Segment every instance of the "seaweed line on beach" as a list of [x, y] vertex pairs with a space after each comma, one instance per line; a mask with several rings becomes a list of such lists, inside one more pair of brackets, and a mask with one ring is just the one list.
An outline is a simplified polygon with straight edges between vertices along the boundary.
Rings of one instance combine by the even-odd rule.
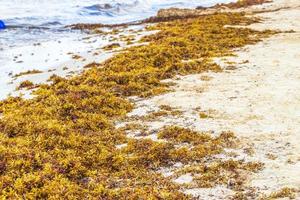
[[[158, 24], [148, 27], [149, 30], [161, 30], [157, 33], [143, 38], [140, 42], [148, 42], [148, 45], [130, 47], [117, 54], [100, 65], [91, 66], [82, 73], [69, 79], [53, 75], [50, 79], [51, 85], [42, 84], [33, 92], [34, 98], [25, 100], [20, 97], [10, 97], [0, 103], [1, 118], [0, 123], [0, 194], [3, 198], [50, 199], [98, 198], [103, 199], [188, 199], [192, 197], [182, 192], [185, 187], [211, 187], [221, 184], [229, 184], [236, 191], [242, 190], [244, 181], [240, 179], [240, 174], [256, 172], [263, 167], [261, 163], [214, 159], [213, 156], [222, 153], [225, 148], [236, 148], [239, 140], [229, 131], [215, 137], [205, 133], [199, 133], [183, 127], [166, 127], [159, 131], [159, 140], [128, 138], [124, 130], [115, 128], [115, 122], [126, 118], [126, 114], [132, 110], [134, 105], [127, 97], [138, 96], [144, 98], [168, 92], [170, 84], [160, 81], [180, 75], [210, 71], [221, 72], [221, 67], [212, 61], [216, 57], [234, 55], [234, 49], [250, 44], [254, 44], [276, 32], [270, 31], [256, 31], [246, 28], [234, 28], [225, 25], [246, 25], [260, 21], [256, 18], [248, 18], [242, 13], [223, 13], [178, 20]], [[177, 175], [188, 173], [196, 174], [193, 186], [176, 184], [171, 177], [164, 177], [158, 169], [172, 166], [179, 162], [191, 166], [178, 170]], [[118, 147], [126, 143], [123, 148]]]

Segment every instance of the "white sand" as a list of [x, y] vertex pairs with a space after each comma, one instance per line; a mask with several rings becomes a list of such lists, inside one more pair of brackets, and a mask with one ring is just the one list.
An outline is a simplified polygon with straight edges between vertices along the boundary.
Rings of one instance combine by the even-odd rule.
[[[208, 73], [196, 75], [189, 75], [172, 80], [176, 85], [173, 92], [136, 102], [137, 108], [130, 114], [143, 115], [147, 112], [156, 110], [161, 105], [169, 105], [184, 111], [183, 117], [163, 118], [159, 121], [145, 123], [152, 129], [158, 129], [166, 125], [178, 125], [201, 131], [210, 131], [216, 135], [224, 130], [232, 130], [247, 145], [253, 147], [255, 154], [251, 157], [241, 159], [255, 160], [265, 163], [265, 169], [252, 176], [248, 185], [254, 187], [260, 192], [267, 194], [285, 187], [294, 187], [300, 189], [300, 80], [300, 0], [274, 0], [273, 3], [254, 7], [258, 10], [284, 8], [277, 11], [256, 14], [264, 19], [262, 23], [250, 25], [251, 28], [262, 30], [269, 29], [277, 29], [285, 31], [294, 30], [296, 33], [281, 33], [254, 45], [237, 50], [237, 57], [225, 59], [236, 63], [237, 70], [226, 70], [222, 73]], [[196, 189], [185, 191], [201, 199], [225, 199], [229, 193], [226, 188], [219, 187], [217, 191], [212, 189], [214, 195], [210, 196], [201, 189]], [[199, 110], [210, 114], [211, 118], [199, 119]], [[220, 64], [226, 68], [225, 62], [219, 59]], [[211, 77], [211, 80], [203, 80], [203, 76]]]
[[[112, 38], [117, 38], [121, 35], [131, 35], [135, 36], [135, 40], [139, 40], [143, 36], [153, 33], [155, 31], [142, 31], [145, 26], [132, 26], [128, 28], [120, 29], [120, 34], [113, 35], [109, 34], [105, 35], [93, 34], [94, 35], [78, 34], [74, 34], [74, 36], [46, 42], [19, 47], [12, 47], [1, 52], [0, 59], [0, 64], [1, 68], [0, 75], [0, 100], [5, 98], [9, 95], [15, 96], [21, 93], [26, 95], [24, 97], [31, 97], [30, 92], [25, 90], [19, 91], [15, 91], [16, 87], [23, 81], [28, 80], [36, 84], [45, 83], [50, 76], [54, 74], [65, 77], [66, 76], [80, 73], [85, 65], [95, 62], [100, 63], [109, 58], [115, 53], [111, 51], [106, 51], [100, 48], [113, 43], [119, 43], [122, 49], [128, 46], [124, 41], [117, 40], [115, 41], [111, 41]], [[18, 77], [17, 79], [13, 78], [12, 76], [29, 70], [40, 70], [44, 73], [26, 75]], [[71, 59], [74, 55], [82, 57], [78, 59]]]

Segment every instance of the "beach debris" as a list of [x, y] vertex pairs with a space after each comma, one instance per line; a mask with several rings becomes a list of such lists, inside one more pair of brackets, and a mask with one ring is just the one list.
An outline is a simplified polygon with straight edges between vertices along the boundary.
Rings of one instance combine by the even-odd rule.
[[13, 78], [17, 78], [21, 76], [34, 74], [43, 73], [43, 71], [34, 69], [33, 70], [29, 70], [24, 72], [21, 72], [17, 74], [13, 75]]
[[0, 31], [2, 29], [6, 29], [6, 25], [5, 25], [4, 21], [0, 20]]

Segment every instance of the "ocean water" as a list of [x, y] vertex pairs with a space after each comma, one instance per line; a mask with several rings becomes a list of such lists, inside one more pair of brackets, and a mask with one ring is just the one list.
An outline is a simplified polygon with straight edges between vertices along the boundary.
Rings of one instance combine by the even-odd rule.
[[231, 2], [235, 0], [109, 0], [34, 0], [0, 0], [0, 18], [6, 20], [8, 24], [14, 25], [25, 24], [44, 26], [77, 23], [79, 22], [94, 23], [98, 22], [103, 23], [116, 23], [132, 21], [145, 18], [155, 14], [160, 8], [177, 7], [186, 7], [190, 8], [198, 6], [210, 6], [219, 3]]
[[66, 25], [77, 23], [104, 23], [106, 24], [127, 22], [139, 20], [155, 15], [158, 10], [162, 8], [176, 7], [185, 8], [192, 8], [198, 6], [210, 6], [219, 3], [223, 3], [235, 1], [236, 0], [109, 0], [26, 0], [0, 0], [0, 19], [4, 21], [10, 28], [0, 32], [0, 48], [9, 45], [23, 45], [23, 43], [60, 37], [66, 34], [66, 31], [62, 28]]

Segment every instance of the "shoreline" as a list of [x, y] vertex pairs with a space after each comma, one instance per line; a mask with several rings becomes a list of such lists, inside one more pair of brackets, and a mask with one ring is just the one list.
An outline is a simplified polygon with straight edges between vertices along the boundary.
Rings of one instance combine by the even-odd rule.
[[[106, 198], [133, 196], [171, 198], [226, 199], [299, 197], [299, 176], [291, 177], [290, 170], [296, 175], [299, 163], [297, 142], [300, 124], [295, 111], [299, 106], [299, 76], [296, 63], [299, 59], [297, 52], [300, 24], [295, 22], [299, 14], [299, 2], [278, 0], [271, 3], [242, 9], [251, 17], [246, 17], [238, 13], [218, 14], [156, 24], [146, 30], [162, 30], [148, 36], [144, 30], [135, 35], [135, 41], [141, 39], [149, 45], [136, 47], [133, 40], [124, 45], [125, 51], [112, 55], [100, 65], [99, 58], [90, 68], [69, 79], [53, 76], [50, 85], [42, 85], [35, 92], [36, 97], [31, 100], [26, 100], [9, 98], [0, 104], [2, 115], [0, 122], [0, 131], [5, 142], [1, 146], [7, 149], [9, 157], [18, 151], [11, 150], [4, 145], [16, 142], [15, 138], [23, 141], [17, 145], [36, 156], [35, 150], [40, 150], [44, 153], [40, 156], [41, 167], [38, 171], [30, 168], [29, 172], [40, 178], [40, 173], [46, 173], [44, 159], [49, 157], [52, 162], [46, 164], [52, 173], [61, 176], [72, 172], [76, 178], [63, 178], [69, 183], [62, 186], [75, 197], [96, 194]], [[203, 51], [200, 58], [193, 43], [185, 41], [194, 35], [180, 37], [186, 25], [198, 27], [193, 30], [196, 34], [206, 21], [211, 32], [222, 31], [223, 37], [234, 35], [218, 47], [203, 47], [212, 49], [207, 52]], [[18, 167], [5, 160], [3, 174], [10, 170], [15, 171], [22, 184], [26, 184], [26, 177], [16, 172]], [[32, 181], [47, 187], [48, 182], [53, 183], [54, 191], [61, 191], [52, 178], [47, 179], [33, 178]], [[118, 41], [112, 41], [109, 46], [103, 45], [109, 52], [119, 50]], [[207, 36], [207, 45], [214, 45], [211, 33], [204, 28], [200, 34]], [[25, 141], [32, 144], [38, 143], [40, 149], [28, 150]], [[41, 124], [31, 125], [24, 123], [24, 116], [31, 120], [36, 120]], [[30, 74], [20, 78], [36, 80], [41, 74]], [[167, 56], [173, 60], [171, 64], [161, 56], [161, 48], [165, 51], [162, 55]], [[53, 150], [50, 141], [54, 144], [59, 141], [58, 150]], [[43, 192], [50, 196], [54, 195], [48, 188]], [[128, 174], [136, 179], [138, 184], [127, 178]], [[156, 59], [152, 67], [152, 60], [146, 55], [152, 55]], [[72, 154], [65, 156], [63, 151], [67, 148]], [[235, 39], [236, 30], [243, 34]], [[94, 167], [94, 163], [102, 163], [100, 168]], [[92, 60], [87, 60], [86, 64], [81, 63], [81, 69]], [[25, 155], [25, 160], [32, 161], [30, 156]], [[157, 181], [161, 185], [157, 188], [153, 183]], [[284, 29], [279, 26], [282, 22], [286, 23]], [[175, 46], [171, 50], [165, 44]], [[47, 143], [47, 151], [41, 147]], [[101, 191], [95, 188], [101, 183]], [[164, 34], [170, 34], [166, 41]], [[281, 48], [288, 45], [290, 50]], [[171, 28], [178, 25], [178, 30]], [[254, 19], [258, 16], [261, 20]], [[5, 179], [6, 183], [12, 183]], [[286, 8], [293, 3], [292, 7]]]
[[[30, 98], [30, 90], [15, 90], [22, 82], [27, 80], [37, 84], [47, 83], [47, 81], [53, 74], [64, 77], [70, 77], [82, 73], [86, 65], [94, 62], [101, 63], [110, 58], [114, 54], [114, 51], [120, 51], [120, 49], [125, 48], [135, 45], [133, 42], [148, 34], [152, 34], [153, 32], [144, 30], [144, 26], [131, 26], [133, 27], [120, 29], [120, 32], [114, 33], [109, 33], [113, 31], [108, 28], [107, 32], [102, 32], [84, 35], [79, 35], [81, 38], [65, 38], [58, 40], [30, 45], [14, 48], [5, 52], [5, 56], [9, 58], [14, 58], [7, 62], [3, 61], [3, 65], [7, 67], [2, 72], [1, 86], [0, 99], [4, 99], [8, 97], [7, 95], [17, 96], [24, 93], [24, 98]], [[114, 43], [122, 44], [119, 49], [101, 49], [104, 47]], [[37, 69], [41, 73], [28, 73], [21, 76], [15, 77], [17, 74]], [[123, 39], [127, 37], [134, 38], [130, 43]], [[17, 66], [12, 70], [11, 66]]]
[[[299, 41], [300, 24], [295, 22], [299, 14], [299, 3], [293, 1], [287, 2], [279, 1], [254, 9], [253, 14], [263, 19], [259, 22], [246, 26], [252, 29], [261, 30], [271, 29], [282, 32], [255, 44], [235, 50], [236, 56], [216, 60], [225, 72], [217, 73], [211, 72], [177, 77], [171, 80], [174, 85], [171, 92], [147, 99], [136, 99], [136, 107], [129, 115], [137, 116], [133, 120], [142, 119], [135, 123], [142, 124], [153, 132], [165, 126], [176, 125], [190, 128], [197, 131], [211, 132], [218, 135], [221, 131], [232, 131], [238, 135], [244, 147], [236, 151], [229, 150], [223, 157], [233, 154], [235, 159], [260, 162], [265, 164], [264, 168], [256, 174], [251, 174], [246, 189], [237, 198], [251, 198], [274, 199], [287, 197], [292, 199], [299, 198], [299, 177], [298, 173], [299, 161], [298, 154], [299, 150], [298, 143], [300, 123], [298, 119], [300, 102], [296, 95], [300, 92], [299, 83], [299, 72], [297, 48]], [[226, 187], [216, 187], [208, 189], [194, 189], [185, 191], [200, 199], [229, 199], [232, 194]], [[159, 111], [159, 107], [165, 105], [179, 110], [184, 113], [180, 116], [161, 116], [154, 120], [144, 119], [143, 117]], [[182, 178], [181, 184], [192, 183], [193, 177], [189, 174]], [[156, 140], [158, 136], [154, 134], [146, 137]], [[167, 177], [170, 169], [165, 169]], [[126, 126], [128, 121], [122, 125]], [[133, 130], [132, 134], [137, 135]]]
[[[114, 40], [118, 37], [115, 33], [108, 35], [104, 32], [104, 36], [101, 36], [102, 32], [101, 29], [116, 30], [116, 28], [124, 31], [124, 34], [133, 35], [129, 32], [125, 33], [127, 29], [136, 29], [133, 27], [140, 27], [138, 32], [143, 32], [142, 27], [157, 23], [196, 17], [225, 12], [247, 12], [249, 5], [242, 6], [241, 8], [228, 8], [235, 5], [237, 3], [227, 3], [199, 9], [176, 9], [172, 8], [159, 10], [157, 15], [140, 21], [117, 24], [76, 24], [67, 26], [64, 28], [78, 29], [82, 31], [87, 31], [87, 36], [81, 35], [74, 37], [59, 39], [49, 42], [44, 42], [20, 47], [5, 51], [5, 56], [7, 60], [11, 57], [10, 61], [3, 61], [2, 65], [6, 66], [1, 76], [6, 77], [1, 80], [2, 89], [1, 87], [0, 99], [4, 99], [11, 95], [14, 96], [23, 95], [24, 98], [30, 98], [30, 91], [26, 90], [15, 90], [22, 82], [27, 80], [36, 84], [40, 84], [47, 83], [47, 79], [52, 75], [67, 76], [71, 76], [75, 74], [81, 73], [85, 65], [94, 62], [100, 63], [108, 59], [113, 54], [98, 51], [101, 47], [116, 43], [116, 42], [108, 38], [114, 38]], [[19, 73], [25, 72], [31, 70], [39, 70], [43, 72], [41, 73], [33, 75], [29, 74], [15, 79], [13, 76]], [[250, 10], [252, 10], [253, 5], [264, 3], [269, 3], [269, 1], [261, 0], [249, 0], [250, 2], [254, 2]], [[69, 45], [69, 43], [74, 44], [71, 51], [64, 47]], [[71, 55], [83, 57], [81, 59], [73, 59]], [[143, 36], [134, 35], [136, 41]], [[79, 48], [85, 48], [85, 50], [76, 52]], [[23, 55], [23, 52], [31, 52], [31, 54], [28, 53]], [[45, 51], [40, 51], [45, 48], [49, 49]], [[104, 54], [100, 58], [98, 54]], [[42, 57], [44, 59], [33, 59]], [[17, 66], [11, 69], [12, 65]], [[126, 49], [126, 44], [122, 47]], [[59, 50], [53, 51], [54, 48]], [[80, 36], [80, 40], [76, 38]], [[123, 33], [116, 33], [122, 35]]]
[[[30, 98], [30, 91], [26, 90], [15, 90], [22, 82], [27, 80], [35, 84], [40, 84], [47, 83], [48, 78], [52, 75], [66, 76], [70, 76], [81, 73], [85, 66], [92, 62], [101, 63], [113, 55], [111, 53], [101, 52], [97, 50], [108, 45], [123, 42], [121, 41], [110, 41], [111, 39], [116, 40], [121, 34], [135, 35], [125, 31], [136, 27], [140, 27], [138, 32], [143, 32], [142, 27], [157, 23], [196, 17], [222, 12], [243, 12], [248, 9], [249, 5], [243, 6], [240, 8], [228, 8], [235, 5], [235, 3], [227, 3], [199, 9], [176, 9], [172, 8], [159, 10], [157, 15], [140, 21], [117, 24], [76, 24], [67, 26], [64, 28], [77, 29], [83, 31], [87, 31], [87, 35], [77, 35], [74, 39], [74, 37], [59, 39], [50, 42], [33, 44], [15, 48], [5, 51], [5, 58], [14, 58], [7, 62], [3, 61], [2, 65], [6, 66], [1, 76], [6, 77], [1, 80], [2, 89], [1, 87], [0, 99], [4, 99], [11, 95], [16, 96], [23, 95], [24, 98]], [[13, 76], [19, 73], [25, 72], [32, 70], [39, 70], [43, 72], [33, 75], [29, 74], [15, 79]], [[113, 33], [110, 35], [101, 31], [101, 29], [106, 29], [113, 32], [117, 28], [126, 32], [122, 33]], [[270, 2], [263, 0], [253, 0], [253, 5]], [[71, 51], [64, 47], [69, 45], [69, 43], [74, 44]], [[134, 35], [136, 42], [143, 36]], [[82, 57], [82, 59], [76, 59], [72, 58], [72, 55]], [[75, 52], [79, 48], [85, 48], [85, 51]], [[23, 55], [23, 52], [31, 52], [31, 54], [28, 53]], [[44, 51], [41, 50], [48, 47], [48, 50]], [[104, 54], [100, 58], [98, 54]], [[44, 59], [33, 59], [42, 57]], [[11, 69], [12, 65], [17, 66]], [[103, 32], [105, 36], [100, 36]], [[122, 47], [126, 49], [126, 44]], [[53, 51], [54, 48], [59, 50]], [[80, 36], [80, 40], [76, 38]]]

